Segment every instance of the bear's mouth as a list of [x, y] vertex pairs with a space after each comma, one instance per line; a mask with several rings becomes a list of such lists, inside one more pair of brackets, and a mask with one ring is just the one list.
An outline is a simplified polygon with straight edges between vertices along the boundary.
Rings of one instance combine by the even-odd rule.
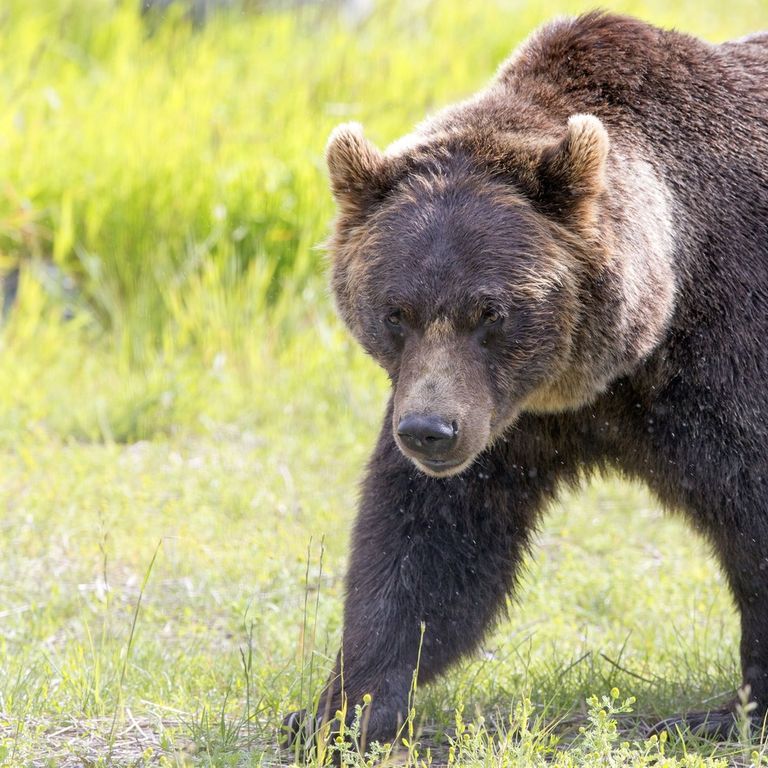
[[458, 474], [471, 464], [472, 459], [457, 460], [453, 459], [441, 459], [411, 458], [418, 468], [433, 477], [446, 477]]

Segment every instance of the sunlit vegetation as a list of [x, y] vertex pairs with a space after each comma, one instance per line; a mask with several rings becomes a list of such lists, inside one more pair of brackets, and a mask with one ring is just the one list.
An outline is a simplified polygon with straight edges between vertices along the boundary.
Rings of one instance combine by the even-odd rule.
[[[162, 16], [142, 19], [136, 2], [105, 0], [4, 0], [0, 19], [0, 272], [21, 277], [0, 334], [0, 765], [289, 765], [297, 756], [276, 750], [280, 715], [316, 696], [338, 642], [347, 539], [358, 483], [386, 397], [386, 378], [358, 351], [336, 319], [325, 285], [322, 243], [333, 212], [322, 159], [326, 136], [340, 120], [360, 120], [374, 140], [386, 145], [428, 112], [476, 90], [532, 27], [556, 14], [593, 7], [587, 2], [379, 2], [368, 15], [330, 4], [222, 10], [195, 28], [178, 5]], [[416, 691], [412, 733], [397, 760], [461, 766], [679, 766], [762, 765], [762, 748], [748, 739], [720, 746], [688, 739], [645, 740], [645, 724], [685, 707], [708, 706], [729, 697], [737, 680], [737, 625], [724, 582], [702, 543], [642, 490], [608, 477], [564, 498], [544, 521], [535, 554], [509, 615], [475, 656], [432, 687]], [[768, 26], [764, 0], [648, 2], [603, 3], [716, 41]], [[340, 752], [359, 767], [368, 760], [345, 748]]]

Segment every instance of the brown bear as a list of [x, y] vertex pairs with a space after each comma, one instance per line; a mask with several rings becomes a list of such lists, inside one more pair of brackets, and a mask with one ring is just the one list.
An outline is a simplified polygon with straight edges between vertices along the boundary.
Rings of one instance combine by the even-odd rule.
[[[348, 570], [342, 647], [317, 715], [330, 718], [346, 701], [348, 713], [370, 693], [367, 739], [392, 738], [404, 715], [417, 657], [419, 681], [429, 681], [475, 647], [502, 610], [543, 508], [560, 488], [595, 470], [611, 469], [646, 483], [665, 505], [682, 510], [718, 554], [740, 614], [742, 683], [749, 688], [755, 722], [762, 723], [768, 704], [768, 34], [716, 46], [627, 17], [595, 13], [547, 24], [521, 45], [483, 92], [440, 113], [382, 153], [355, 124], [340, 125], [331, 137], [326, 154], [339, 215], [331, 242], [333, 288], [341, 315], [355, 337], [391, 377], [392, 393], [377, 446], [367, 468]], [[731, 708], [672, 720], [706, 733], [726, 733], [734, 721]], [[285, 722], [291, 739], [310, 718], [295, 712]]]

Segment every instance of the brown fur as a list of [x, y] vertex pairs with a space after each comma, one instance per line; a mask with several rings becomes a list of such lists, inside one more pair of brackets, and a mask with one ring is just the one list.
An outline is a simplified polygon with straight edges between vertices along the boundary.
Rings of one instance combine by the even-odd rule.
[[[328, 164], [339, 213], [332, 239], [333, 287], [342, 316], [365, 349], [388, 371], [394, 392], [367, 475], [352, 544], [343, 640], [344, 685], [333, 675], [326, 690], [330, 711], [372, 693], [370, 737], [389, 736], [404, 710], [422, 622], [426, 624], [419, 677], [427, 681], [476, 644], [502, 607], [541, 511], [562, 484], [608, 466], [647, 483], [667, 505], [681, 509], [710, 540], [726, 571], [742, 621], [742, 673], [761, 719], [768, 706], [768, 392], [768, 35], [715, 46], [629, 18], [598, 13], [548, 24], [526, 41], [482, 93], [431, 118], [383, 153], [355, 125], [337, 128], [328, 145]], [[731, 715], [722, 713], [709, 722], [727, 728]]]

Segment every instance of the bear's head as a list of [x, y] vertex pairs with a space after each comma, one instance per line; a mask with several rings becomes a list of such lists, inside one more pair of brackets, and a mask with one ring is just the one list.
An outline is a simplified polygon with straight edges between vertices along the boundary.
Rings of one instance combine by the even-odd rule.
[[588, 284], [600, 279], [606, 245], [597, 225], [603, 203], [608, 136], [599, 119], [588, 115], [575, 115], [562, 125], [557, 136], [539, 137], [473, 132], [426, 134], [382, 152], [366, 139], [359, 124], [338, 126], [329, 140], [327, 158], [338, 215], [331, 242], [333, 288], [341, 315], [359, 342], [389, 374], [394, 390], [392, 428], [398, 447], [423, 471], [437, 477], [460, 473], [493, 441], [504, 434], [522, 411], [552, 412], [579, 407], [594, 397], [603, 385], [595, 375], [585, 317], [590, 314]]

